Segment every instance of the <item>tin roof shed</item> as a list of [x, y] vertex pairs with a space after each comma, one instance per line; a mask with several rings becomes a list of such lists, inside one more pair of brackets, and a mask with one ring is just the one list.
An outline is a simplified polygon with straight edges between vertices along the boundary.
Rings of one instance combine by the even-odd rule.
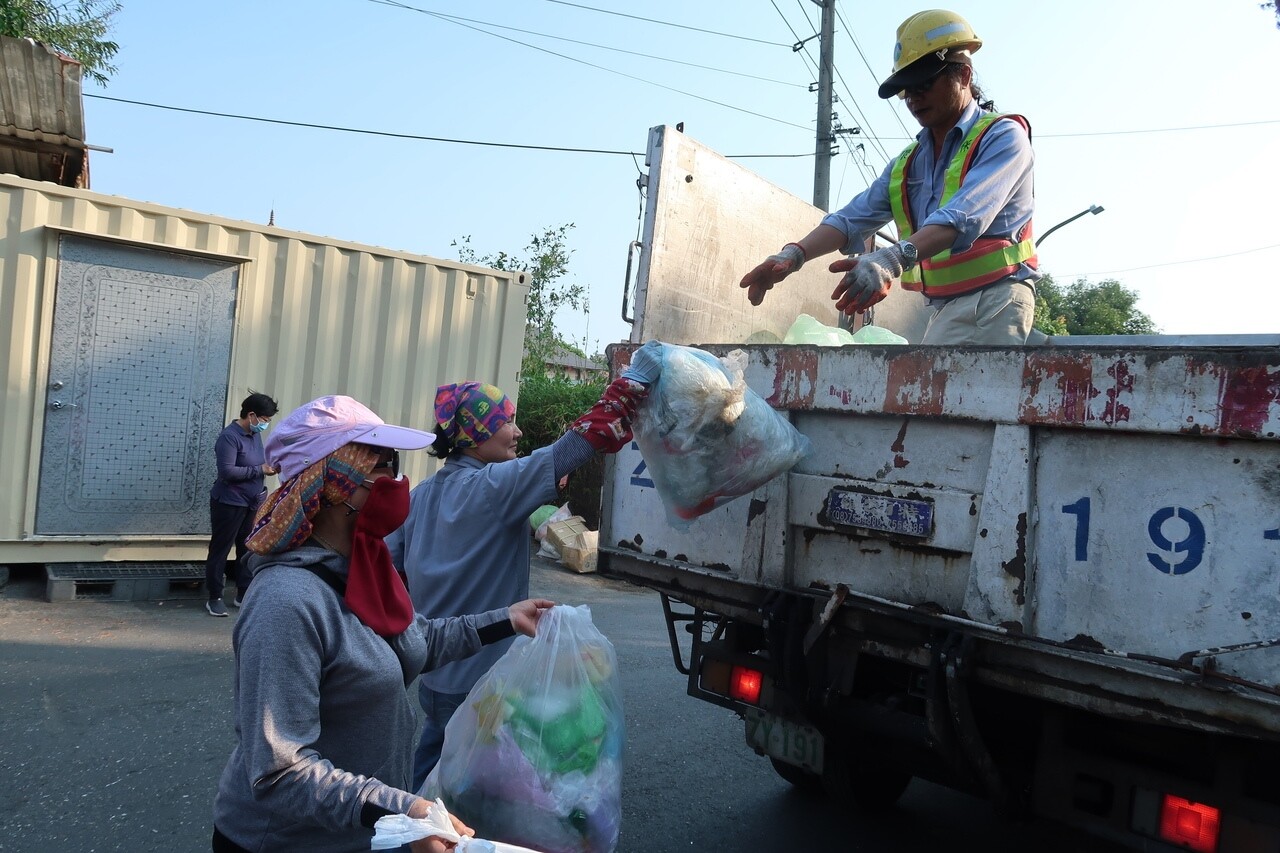
[[82, 70], [79, 63], [32, 40], [0, 36], [0, 171], [29, 179], [53, 182], [66, 187], [87, 188], [89, 183], [82, 94]]

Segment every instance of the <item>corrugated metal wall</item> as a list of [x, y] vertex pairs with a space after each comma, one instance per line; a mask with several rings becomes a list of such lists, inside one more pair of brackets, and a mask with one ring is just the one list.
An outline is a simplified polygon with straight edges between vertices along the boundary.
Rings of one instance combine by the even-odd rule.
[[[68, 234], [126, 241], [134, 245], [240, 261], [226, 421], [238, 415], [239, 402], [254, 388], [278, 399], [283, 413], [321, 394], [346, 393], [366, 403], [388, 421], [431, 430], [434, 390], [440, 383], [472, 379], [494, 383], [515, 397], [522, 351], [528, 287], [524, 273], [502, 272], [162, 207], [0, 175], [0, 371], [5, 383], [0, 421], [0, 563], [110, 559], [202, 559], [205, 542], [187, 537], [143, 537], [91, 542], [86, 538], [33, 539], [31, 533], [49, 376], [49, 354], [59, 237]], [[406, 454], [406, 471], [415, 483], [435, 466], [424, 453]]]

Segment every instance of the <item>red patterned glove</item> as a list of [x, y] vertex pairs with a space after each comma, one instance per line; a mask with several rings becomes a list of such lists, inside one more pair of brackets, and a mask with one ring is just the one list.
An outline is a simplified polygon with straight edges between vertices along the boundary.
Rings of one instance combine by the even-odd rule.
[[627, 378], [620, 378], [613, 381], [605, 390], [601, 398], [592, 408], [573, 423], [569, 429], [580, 434], [599, 452], [616, 453], [632, 440], [631, 420], [639, 403], [647, 396], [648, 390], [643, 384]]

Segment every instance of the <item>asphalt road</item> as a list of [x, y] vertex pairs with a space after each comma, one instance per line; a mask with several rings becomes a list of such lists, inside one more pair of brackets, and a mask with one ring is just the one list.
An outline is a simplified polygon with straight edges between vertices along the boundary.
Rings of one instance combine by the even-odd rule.
[[[230, 619], [209, 618], [200, 601], [44, 603], [42, 573], [18, 570], [0, 593], [0, 778], [7, 782], [0, 800], [0, 851], [114, 851], [184, 853], [209, 850], [211, 803], [218, 775], [232, 747]], [[938, 850], [1067, 851], [1096, 849], [1045, 825], [1004, 823], [984, 802], [916, 780], [896, 807], [872, 817], [798, 794], [745, 745], [742, 723], [730, 712], [685, 696], [683, 678], [674, 670], [656, 593], [592, 575], [580, 575], [534, 560], [532, 592], [566, 603], [590, 605], [594, 621], [617, 648], [627, 722], [621, 853], [782, 850], [932, 852]]]

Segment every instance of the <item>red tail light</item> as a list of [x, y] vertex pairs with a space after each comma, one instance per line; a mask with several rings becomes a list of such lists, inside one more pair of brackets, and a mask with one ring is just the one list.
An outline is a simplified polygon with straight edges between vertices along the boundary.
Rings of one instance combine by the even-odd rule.
[[1220, 826], [1220, 812], [1218, 808], [1166, 794], [1163, 798], [1160, 817], [1159, 832], [1161, 839], [1184, 846], [1199, 853], [1216, 853]]
[[742, 666], [734, 666], [731, 672], [729, 694], [731, 698], [752, 704], [758, 703], [762, 684], [762, 673]]

